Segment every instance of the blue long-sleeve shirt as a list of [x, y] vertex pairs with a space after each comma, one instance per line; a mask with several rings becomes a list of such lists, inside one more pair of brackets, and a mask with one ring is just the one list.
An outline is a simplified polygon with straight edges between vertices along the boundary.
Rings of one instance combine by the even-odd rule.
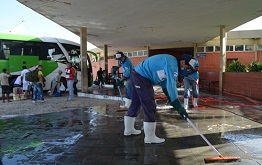
[[136, 65], [135, 69], [137, 73], [151, 81], [153, 85], [157, 85], [160, 84], [163, 89], [166, 88], [168, 92], [169, 97], [172, 103], [175, 99], [179, 98], [178, 97], [177, 89], [176, 85], [176, 81], [178, 74], [178, 66], [176, 58], [174, 56], [167, 54], [159, 54], [148, 58], [143, 61], [137, 66]]
[[134, 66], [131, 61], [130, 58], [126, 57], [124, 61], [120, 61], [120, 63], [119, 63], [123, 70], [123, 73], [124, 77], [129, 78], [133, 69], [134, 69]]
[[190, 69], [186, 70], [188, 69], [180, 69], [180, 74], [182, 75], [187, 79], [193, 81], [195, 81], [199, 79], [199, 75], [198, 71], [197, 71], [193, 73], [189, 75], [191, 76], [187, 76], [188, 73], [190, 72], [191, 68], [194, 69], [197, 67], [199, 67], [199, 63], [197, 59], [198, 58], [191, 58], [187, 60], [186, 59], [186, 64], [190, 66]]

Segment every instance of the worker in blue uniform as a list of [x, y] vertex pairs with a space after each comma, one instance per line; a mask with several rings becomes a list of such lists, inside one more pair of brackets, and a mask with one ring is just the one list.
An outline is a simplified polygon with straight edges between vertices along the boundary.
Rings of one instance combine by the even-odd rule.
[[131, 87], [130, 79], [131, 73], [134, 67], [131, 60], [126, 56], [125, 56], [123, 52], [117, 52], [116, 55], [116, 60], [119, 60], [119, 65], [113, 69], [113, 75], [115, 75], [117, 70], [121, 67], [122, 67], [123, 73], [123, 78], [122, 78], [118, 81], [116, 83], [117, 86], [121, 85], [123, 81], [126, 81], [124, 91], [125, 89], [125, 98], [123, 99], [125, 103], [124, 107], [128, 109], [131, 103], [131, 91], [132, 85]]
[[188, 54], [184, 54], [180, 59], [180, 74], [185, 77], [184, 78], [183, 80], [184, 86], [184, 107], [187, 111], [188, 107], [188, 103], [190, 96], [190, 88], [192, 88], [193, 98], [193, 105], [194, 107], [198, 107], [199, 88], [198, 89], [199, 75], [198, 71], [199, 67], [199, 63], [197, 59]]
[[165, 141], [165, 139], [159, 138], [155, 135], [156, 124], [155, 117], [156, 109], [156, 105], [154, 95], [153, 85], [161, 85], [162, 89], [169, 99], [171, 104], [178, 112], [182, 117], [186, 119], [188, 115], [184, 108], [178, 99], [178, 94], [176, 85], [176, 81], [178, 74], [178, 64], [176, 59], [174, 56], [167, 54], [159, 54], [150, 57], [144, 60], [137, 66], [135, 68], [131, 75], [132, 93], [132, 102], [126, 116], [124, 118], [124, 124], [125, 126], [124, 135], [137, 135], [141, 133], [141, 131], [134, 128], [135, 119], [140, 111], [141, 105], [144, 111], [144, 131], [145, 135], [144, 142], [147, 143], [161, 143]]

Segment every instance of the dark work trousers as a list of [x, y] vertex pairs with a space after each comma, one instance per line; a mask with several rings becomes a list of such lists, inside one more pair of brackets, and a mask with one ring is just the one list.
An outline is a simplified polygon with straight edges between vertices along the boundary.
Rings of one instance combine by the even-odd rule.
[[73, 86], [73, 91], [74, 95], [77, 95], [77, 89], [76, 85], [78, 82], [79, 81], [74, 81]]
[[154, 97], [154, 93], [153, 86], [151, 82], [151, 81], [146, 78], [143, 77], [136, 72], [133, 71], [131, 76], [132, 92], [131, 91], [132, 97], [132, 101], [129, 109], [128, 110], [127, 116], [132, 117], [137, 117], [138, 114], [142, 105], [142, 107], [144, 111], [144, 122], [155, 122], [155, 118], [156, 106]]
[[132, 97], [132, 85], [131, 78], [129, 78], [126, 80], [126, 84], [124, 89], [125, 93], [125, 97], [128, 99], [131, 99]]

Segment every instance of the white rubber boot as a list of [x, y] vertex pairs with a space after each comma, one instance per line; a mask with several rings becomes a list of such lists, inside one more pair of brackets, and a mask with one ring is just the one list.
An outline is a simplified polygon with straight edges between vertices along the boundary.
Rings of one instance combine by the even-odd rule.
[[145, 134], [144, 143], [161, 143], [165, 142], [165, 139], [161, 138], [159, 138], [155, 135], [156, 123], [157, 122], [144, 122], [144, 132]]
[[137, 135], [141, 133], [141, 130], [137, 130], [134, 128], [135, 118], [135, 117], [124, 116], [124, 124], [125, 128], [124, 133], [125, 136], [133, 135]]
[[131, 104], [132, 100], [130, 99], [124, 98], [123, 100], [125, 104], [126, 105], [120, 105], [120, 108], [129, 108]]
[[184, 107], [186, 111], [188, 108], [188, 98], [184, 98]]
[[124, 98], [125, 103], [125, 107], [128, 108], [130, 107], [132, 100], [127, 98]]
[[193, 105], [194, 107], [198, 107], [198, 103], [196, 102], [198, 102], [198, 98], [194, 98], [193, 101]]

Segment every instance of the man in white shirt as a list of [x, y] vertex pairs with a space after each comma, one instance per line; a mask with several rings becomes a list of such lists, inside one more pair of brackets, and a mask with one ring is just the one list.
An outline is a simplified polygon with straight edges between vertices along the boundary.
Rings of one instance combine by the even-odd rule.
[[26, 81], [25, 77], [26, 73], [30, 72], [29, 71], [26, 66], [21, 67], [23, 68], [22, 72], [21, 73], [21, 79], [23, 83], [23, 89], [25, 92], [25, 99], [27, 99], [28, 98], [30, 93], [29, 92], [29, 83], [30, 82]]
[[50, 96], [51, 96], [55, 93], [53, 93], [55, 88], [56, 88], [58, 93], [60, 93], [59, 87], [60, 89], [60, 85], [61, 81], [60, 83], [62, 71], [60, 69], [57, 74], [56, 76], [55, 74], [55, 78], [54, 76], [51, 82], [51, 87], [52, 85], [50, 92]]
[[21, 76], [18, 76], [15, 81], [14, 83], [14, 87], [22, 87], [22, 83]]

